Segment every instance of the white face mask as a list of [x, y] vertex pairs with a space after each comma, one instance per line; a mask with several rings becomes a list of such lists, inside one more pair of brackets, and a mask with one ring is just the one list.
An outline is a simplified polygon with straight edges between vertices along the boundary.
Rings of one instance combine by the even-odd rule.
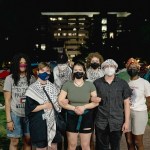
[[104, 69], [104, 74], [110, 76], [114, 75], [115, 73], [115, 68], [111, 67], [108, 67]]

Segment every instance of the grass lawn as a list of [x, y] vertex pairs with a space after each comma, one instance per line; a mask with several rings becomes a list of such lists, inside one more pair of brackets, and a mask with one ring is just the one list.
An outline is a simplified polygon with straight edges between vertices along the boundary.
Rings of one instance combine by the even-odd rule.
[[[8, 150], [9, 148], [9, 142], [10, 142], [8, 138], [6, 136], [6, 119], [5, 110], [1, 109], [0, 110], [0, 150]], [[3, 93], [0, 92], [0, 103], [4, 105], [4, 102]], [[19, 147], [21, 147], [21, 143], [20, 141]]]

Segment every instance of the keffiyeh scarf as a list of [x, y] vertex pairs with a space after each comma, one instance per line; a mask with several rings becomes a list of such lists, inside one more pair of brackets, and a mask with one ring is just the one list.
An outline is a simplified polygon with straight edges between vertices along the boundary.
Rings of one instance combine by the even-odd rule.
[[68, 65], [67, 68], [63, 70], [60, 70], [58, 66], [58, 72], [54, 72], [55, 75], [56, 73], [55, 77], [56, 75], [55, 82], [55, 83], [59, 90], [65, 82], [69, 80], [71, 80], [72, 76], [72, 71]]
[[[56, 123], [54, 114], [54, 110], [52, 109], [49, 110], [45, 109], [44, 108], [43, 120], [45, 119], [47, 124], [47, 133], [48, 145], [51, 146], [51, 144], [55, 136], [56, 132]], [[42, 104], [48, 101], [49, 101], [46, 95], [43, 90], [43, 88], [39, 81], [36, 81], [36, 82], [29, 86], [29, 88], [27, 90], [25, 95], [33, 99], [39, 103], [40, 104]], [[45, 89], [49, 95], [49, 96], [51, 99], [57, 111], [60, 111], [60, 108], [58, 104], [57, 99], [58, 92], [56, 88], [53, 84], [48, 81], [47, 80], [47, 84], [45, 86], [44, 84], [45, 88]]]
[[87, 71], [87, 77], [88, 79], [86, 80], [93, 82], [97, 79], [104, 76], [104, 74], [102, 70], [100, 69], [99, 69], [95, 71], [91, 68], [90, 67]]

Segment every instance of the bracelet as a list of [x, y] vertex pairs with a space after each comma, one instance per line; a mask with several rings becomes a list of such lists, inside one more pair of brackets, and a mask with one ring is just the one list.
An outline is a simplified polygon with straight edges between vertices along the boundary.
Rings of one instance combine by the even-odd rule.
[[14, 122], [12, 120], [7, 122], [6, 123]]

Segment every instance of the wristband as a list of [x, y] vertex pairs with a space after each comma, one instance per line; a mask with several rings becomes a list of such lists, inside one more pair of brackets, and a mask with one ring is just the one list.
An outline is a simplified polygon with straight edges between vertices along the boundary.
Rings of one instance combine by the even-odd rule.
[[14, 122], [12, 120], [7, 122], [6, 123]]

